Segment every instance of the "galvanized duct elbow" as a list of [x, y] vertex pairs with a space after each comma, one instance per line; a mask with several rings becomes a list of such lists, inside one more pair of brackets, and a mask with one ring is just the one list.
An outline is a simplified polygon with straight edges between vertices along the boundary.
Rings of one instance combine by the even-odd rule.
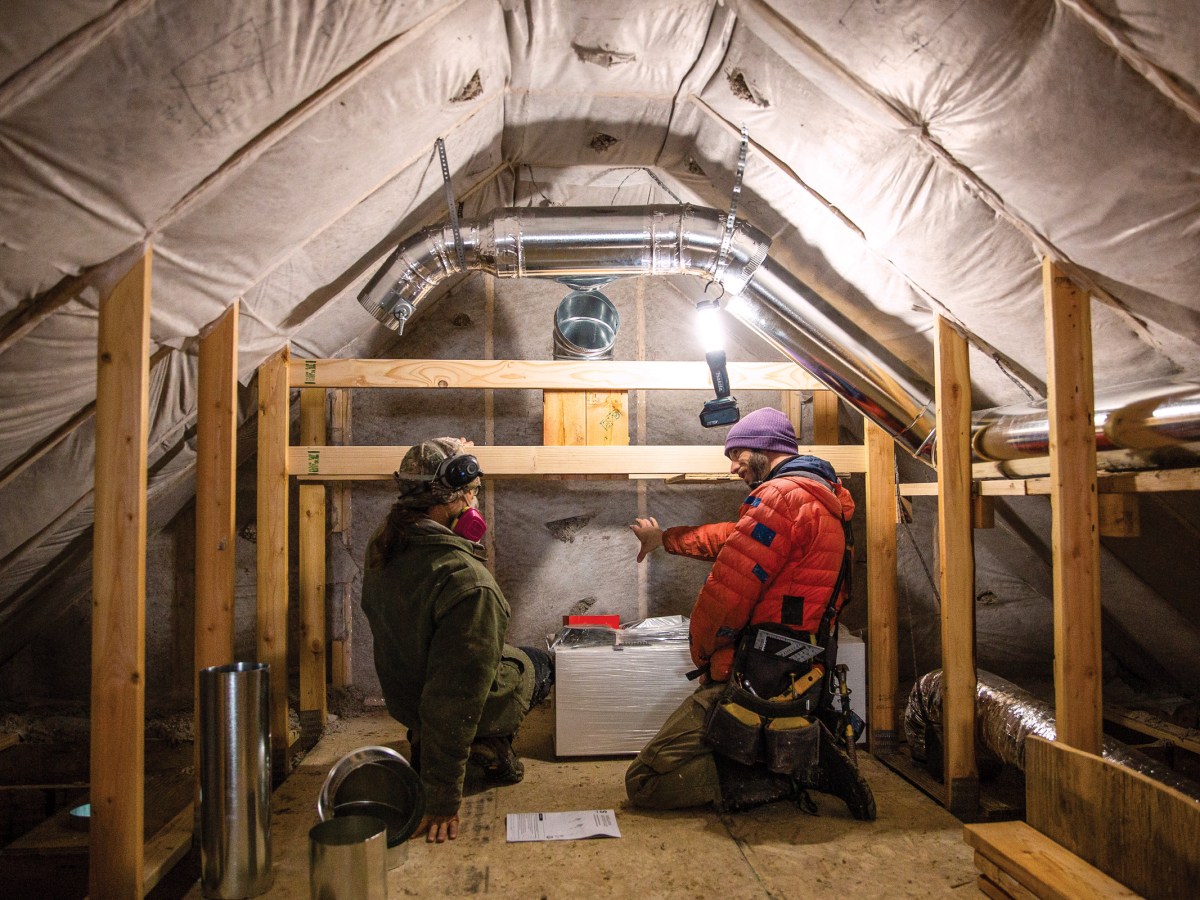
[[584, 276], [588, 277], [691, 274], [719, 283], [732, 298], [728, 311], [889, 433], [916, 455], [928, 457], [934, 420], [931, 392], [898, 359], [767, 256], [770, 239], [741, 219], [727, 235], [725, 213], [686, 206], [500, 209], [487, 218], [460, 224], [462, 263], [449, 225], [429, 228], [398, 247], [358, 296], [363, 306], [382, 323], [399, 332], [436, 286], [447, 277], [465, 271], [486, 271], [499, 278]]

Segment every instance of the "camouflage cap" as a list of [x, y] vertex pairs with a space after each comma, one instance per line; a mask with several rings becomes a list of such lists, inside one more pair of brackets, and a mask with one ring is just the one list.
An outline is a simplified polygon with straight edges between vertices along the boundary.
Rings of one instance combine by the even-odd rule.
[[398, 501], [401, 505], [415, 509], [425, 509], [438, 504], [452, 502], [462, 496], [468, 489], [479, 486], [478, 479], [461, 489], [453, 490], [431, 480], [441, 462], [464, 451], [471, 443], [460, 438], [438, 437], [412, 446], [406, 453], [398, 469], [393, 476], [400, 493]]

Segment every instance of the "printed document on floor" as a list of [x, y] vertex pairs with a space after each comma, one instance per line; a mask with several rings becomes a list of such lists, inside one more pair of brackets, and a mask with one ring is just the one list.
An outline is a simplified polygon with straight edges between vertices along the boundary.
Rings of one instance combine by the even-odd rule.
[[506, 817], [507, 842], [567, 840], [573, 840], [606, 837], [621, 837], [613, 809], [551, 813], [509, 813]]

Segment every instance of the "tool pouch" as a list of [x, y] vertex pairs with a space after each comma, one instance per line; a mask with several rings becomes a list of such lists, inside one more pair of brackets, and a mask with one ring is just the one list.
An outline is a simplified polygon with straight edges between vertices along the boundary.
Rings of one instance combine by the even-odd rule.
[[706, 718], [703, 739], [706, 744], [718, 753], [744, 765], [754, 765], [763, 761], [763, 741], [764, 717], [741, 704], [734, 695], [736, 690], [730, 683], [720, 698], [711, 707]]
[[819, 725], [811, 718], [801, 715], [780, 717], [769, 720], [764, 729], [764, 751], [768, 768], [775, 773], [807, 780], [809, 773], [819, 762]]

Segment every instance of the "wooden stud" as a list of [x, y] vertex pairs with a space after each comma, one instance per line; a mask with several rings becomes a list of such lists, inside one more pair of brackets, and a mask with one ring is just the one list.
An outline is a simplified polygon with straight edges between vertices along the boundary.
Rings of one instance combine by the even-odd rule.
[[971, 523], [971, 450], [970, 446], [971, 392], [967, 342], [946, 319], [937, 316], [935, 341], [937, 457], [939, 504], [939, 575], [941, 602], [944, 761], [947, 807], [956, 814], [972, 814], [978, 807], [978, 777], [974, 747], [976, 686], [974, 593], [974, 556]]
[[258, 371], [257, 573], [257, 644], [259, 661], [270, 665], [270, 721], [273, 781], [278, 784], [287, 776], [289, 739], [287, 698], [288, 684], [287, 654], [288, 554], [288, 442], [290, 398], [287, 377], [289, 351], [286, 346], [260, 365]]
[[149, 250], [101, 302], [99, 320], [95, 454], [90, 775], [91, 824], [89, 846], [89, 891], [93, 898], [141, 898], [144, 873], [144, 832], [145, 576], [151, 254]]
[[813, 443], [820, 445], [833, 445], [839, 443], [839, 399], [837, 394], [828, 390], [816, 390], [812, 392], [813, 402]]
[[1140, 535], [1140, 512], [1138, 495], [1129, 493], [1099, 493], [1098, 498], [1098, 511], [1099, 533], [1101, 537], [1135, 537]]
[[[302, 484], [299, 489], [299, 588], [300, 622], [299, 675], [300, 686], [299, 703], [300, 717], [306, 743], [317, 738], [327, 722], [325, 638], [326, 634], [326, 492], [323, 484]], [[326, 390], [310, 388], [301, 390], [300, 405], [300, 440], [307, 445], [324, 445], [326, 434]]]
[[[328, 392], [331, 398], [329, 443], [336, 445], [347, 445], [350, 441], [351, 400], [349, 389], [335, 389]], [[331, 520], [329, 529], [330, 533], [341, 534], [344, 546], [349, 546], [350, 535], [351, 497], [351, 487], [345, 484], [334, 485], [331, 500]]]
[[1043, 262], [1049, 409], [1055, 646], [1054, 659], [1057, 739], [1084, 752], [1100, 754], [1102, 743], [1102, 713], [1098, 512], [1093, 397], [1090, 308], [1088, 295], [1079, 289], [1047, 258]]
[[[687, 473], [713, 473], [725, 479], [728, 474], [728, 463], [719, 444], [712, 445], [577, 447], [553, 446], [481, 446], [473, 449], [489, 479], [508, 477], [544, 477], [552, 475], [583, 474], [670, 476]], [[287, 450], [290, 470], [302, 479], [388, 479], [395, 469], [395, 460], [403, 457], [408, 448], [402, 446], [312, 447], [294, 445]], [[865, 451], [862, 445], [800, 446], [799, 453], [819, 455], [830, 462], [839, 473], [865, 472]]]
[[330, 644], [330, 655], [331, 683], [334, 688], [344, 688], [348, 682], [346, 675], [346, 642], [342, 640], [332, 640]]
[[[296, 359], [290, 363], [289, 382], [291, 387], [362, 388], [472, 388], [565, 390], [711, 390], [711, 375], [705, 363], [690, 361], [622, 361], [618, 367], [607, 361], [540, 360], [484, 360]], [[729, 362], [728, 369], [731, 381], [740, 390], [801, 390], [825, 387], [795, 363]]]
[[587, 416], [586, 393], [581, 391], [568, 391], [548, 390], [543, 392], [543, 445], [548, 446], [584, 446], [587, 442]]
[[890, 435], [870, 420], [864, 419], [867, 460], [866, 487], [867, 573], [867, 636], [869, 708], [869, 743], [872, 754], [894, 749], [896, 744], [896, 691], [899, 680], [898, 664], [896, 503], [895, 492], [895, 445]]
[[629, 446], [629, 438], [628, 393], [623, 391], [605, 392], [590, 392], [586, 393], [586, 444], [592, 446]]
[[802, 435], [803, 419], [803, 395], [797, 391], [781, 391], [781, 397], [780, 410], [786, 415], [791, 423], [793, 431], [799, 441]]
[[[235, 533], [236, 462], [237, 450], [237, 366], [239, 307], [236, 301], [200, 339], [196, 463], [196, 515], [194, 633], [195, 637], [193, 685], [195, 734], [199, 736], [199, 672], [205, 668], [234, 662]], [[201, 741], [195, 740], [195, 809], [199, 809], [200, 772], [199, 755]]]
[[972, 493], [971, 500], [971, 516], [973, 529], [990, 529], [995, 527], [995, 504], [994, 497], [985, 495], [977, 491]]

